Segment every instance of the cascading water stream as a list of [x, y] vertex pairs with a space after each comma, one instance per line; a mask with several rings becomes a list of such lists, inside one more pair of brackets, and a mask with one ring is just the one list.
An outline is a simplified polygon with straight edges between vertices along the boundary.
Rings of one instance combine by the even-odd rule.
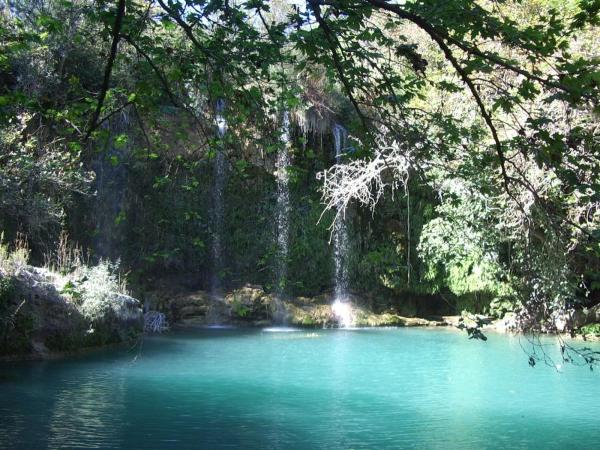
[[289, 175], [287, 169], [291, 164], [290, 145], [289, 127], [290, 127], [288, 111], [284, 111], [282, 123], [281, 145], [278, 151], [276, 163], [277, 197], [276, 209], [277, 219], [277, 241], [278, 247], [277, 270], [277, 291], [280, 296], [284, 293], [287, 276], [287, 263], [289, 248], [289, 224], [290, 208]]
[[123, 223], [126, 219], [125, 209], [126, 205], [125, 193], [128, 188], [128, 173], [125, 162], [129, 158], [130, 144], [126, 140], [124, 144], [116, 142], [118, 137], [125, 136], [131, 132], [131, 126], [128, 108], [126, 108], [102, 124], [101, 128], [109, 134], [109, 141], [105, 151], [97, 153], [92, 163], [95, 176], [95, 214], [96, 230], [93, 240], [93, 246], [94, 252], [98, 257], [111, 260], [119, 259], [119, 250], [124, 244]]
[[289, 181], [289, 174], [287, 170], [291, 163], [290, 144], [290, 139], [289, 132], [290, 128], [289, 115], [288, 111], [284, 111], [283, 114], [281, 128], [281, 144], [278, 151], [275, 165], [276, 167], [277, 196], [276, 209], [277, 233], [277, 246], [278, 250], [276, 266], [276, 278], [277, 310], [275, 315], [281, 322], [285, 322], [285, 310], [280, 300], [284, 295], [287, 282], [287, 264], [289, 248], [290, 204]]
[[[352, 321], [351, 310], [348, 298], [348, 268], [347, 264], [348, 252], [348, 230], [344, 213], [335, 221], [333, 232], [334, 253], [335, 281], [334, 301], [332, 305], [332, 311], [338, 319], [341, 326], [348, 327], [352, 325]], [[348, 133], [346, 129], [339, 124], [335, 124], [333, 128], [333, 133], [336, 164], [341, 164], [343, 157], [343, 151], [345, 147]]]
[[[213, 165], [212, 208], [212, 244], [211, 249], [213, 268], [212, 267], [211, 293], [214, 298], [218, 295], [220, 287], [220, 274], [223, 268], [222, 243], [222, 232], [224, 221], [224, 192], [226, 173], [226, 160], [222, 147], [216, 154]], [[223, 99], [218, 99], [216, 105], [215, 118], [218, 136], [222, 141], [226, 133], [227, 129], [227, 123], [224, 116], [225, 102]], [[214, 323], [218, 322], [217, 315], [213, 313], [210, 321]]]

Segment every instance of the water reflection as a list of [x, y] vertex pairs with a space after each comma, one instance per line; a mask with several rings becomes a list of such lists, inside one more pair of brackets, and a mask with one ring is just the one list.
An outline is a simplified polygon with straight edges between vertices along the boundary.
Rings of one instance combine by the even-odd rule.
[[59, 449], [80, 447], [95, 448], [101, 447], [108, 448], [117, 448], [121, 447], [122, 424], [127, 415], [124, 402], [126, 389], [124, 378], [114, 378], [106, 373], [93, 373], [77, 379], [70, 378], [65, 380], [60, 390], [56, 393], [54, 406], [49, 419], [48, 436], [48, 447]]
[[132, 354], [103, 353], [77, 360], [22, 364], [5, 371], [19, 376], [0, 384], [0, 448], [21, 449], [56, 448], [242, 448], [246, 449], [347, 448], [592, 448], [600, 437], [596, 421], [600, 413], [600, 374], [570, 367], [560, 373], [530, 368], [517, 340], [490, 333], [487, 343], [470, 341], [461, 333], [441, 330], [327, 330], [274, 333], [261, 330], [203, 330], [154, 337], [145, 341], [141, 355], [132, 365]]

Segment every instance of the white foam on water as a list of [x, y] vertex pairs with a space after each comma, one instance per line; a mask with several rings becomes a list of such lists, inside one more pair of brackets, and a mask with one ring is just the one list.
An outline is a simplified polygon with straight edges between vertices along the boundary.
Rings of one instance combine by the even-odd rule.
[[289, 327], [269, 327], [262, 329], [263, 332], [274, 333], [282, 333], [297, 332], [306, 331], [297, 328]]
[[332, 310], [333, 314], [337, 317], [339, 323], [342, 327], [347, 328], [351, 327], [353, 323], [353, 318], [351, 306], [349, 302], [336, 299], [332, 305]]

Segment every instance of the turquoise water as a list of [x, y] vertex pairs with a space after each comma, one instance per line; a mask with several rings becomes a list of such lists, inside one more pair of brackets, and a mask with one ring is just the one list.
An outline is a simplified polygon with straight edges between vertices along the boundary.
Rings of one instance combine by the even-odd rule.
[[527, 448], [585, 449], [600, 448], [600, 374], [585, 368], [563, 367], [560, 373], [542, 365], [531, 369], [516, 337], [490, 334], [487, 342], [467, 340], [464, 334], [449, 330], [377, 329], [282, 332], [251, 330], [206, 330], [146, 338], [141, 351], [104, 352], [68, 360], [0, 365], [0, 448], [53, 449], [63, 448], [270, 449], [374, 449], [397, 448], [444, 449]]

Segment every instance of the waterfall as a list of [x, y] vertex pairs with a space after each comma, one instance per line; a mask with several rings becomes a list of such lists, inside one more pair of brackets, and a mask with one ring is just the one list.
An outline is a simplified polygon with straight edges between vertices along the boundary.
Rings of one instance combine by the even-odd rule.
[[[348, 233], [347, 224], [344, 214], [334, 224], [333, 234], [334, 252], [335, 282], [334, 301], [332, 305], [332, 310], [342, 326], [347, 327], [352, 325], [351, 309], [348, 300], [348, 268], [347, 264], [348, 252]], [[346, 129], [339, 124], [335, 124], [333, 128], [333, 133], [336, 165], [343, 161], [343, 151], [345, 147], [348, 133]]]
[[278, 151], [276, 163], [277, 197], [276, 209], [277, 221], [277, 245], [278, 251], [276, 273], [277, 292], [280, 296], [284, 293], [287, 277], [287, 263], [289, 248], [289, 224], [290, 208], [289, 175], [287, 169], [291, 162], [289, 129], [290, 127], [288, 111], [284, 111], [283, 116], [282, 125], [281, 144]]
[[[217, 151], [215, 158], [213, 168], [212, 205], [212, 244], [211, 251], [212, 255], [213, 269], [211, 290], [213, 294], [216, 294], [220, 287], [220, 273], [223, 269], [222, 244], [222, 233], [224, 222], [224, 192], [226, 173], [226, 160], [223, 147]], [[215, 116], [218, 136], [222, 139], [225, 135], [227, 130], [227, 122], [223, 115], [226, 102], [222, 99], [218, 99], [216, 105], [216, 114]]]
[[95, 174], [95, 188], [96, 192], [94, 209], [96, 228], [93, 240], [93, 247], [96, 257], [117, 260], [120, 254], [119, 250], [124, 244], [125, 234], [123, 229], [126, 219], [126, 194], [128, 182], [128, 172], [126, 162], [129, 158], [130, 144], [127, 140], [119, 143], [119, 137], [126, 136], [132, 131], [128, 109], [124, 109], [102, 125], [102, 129], [106, 131], [109, 135], [104, 151], [97, 153], [92, 163]]

